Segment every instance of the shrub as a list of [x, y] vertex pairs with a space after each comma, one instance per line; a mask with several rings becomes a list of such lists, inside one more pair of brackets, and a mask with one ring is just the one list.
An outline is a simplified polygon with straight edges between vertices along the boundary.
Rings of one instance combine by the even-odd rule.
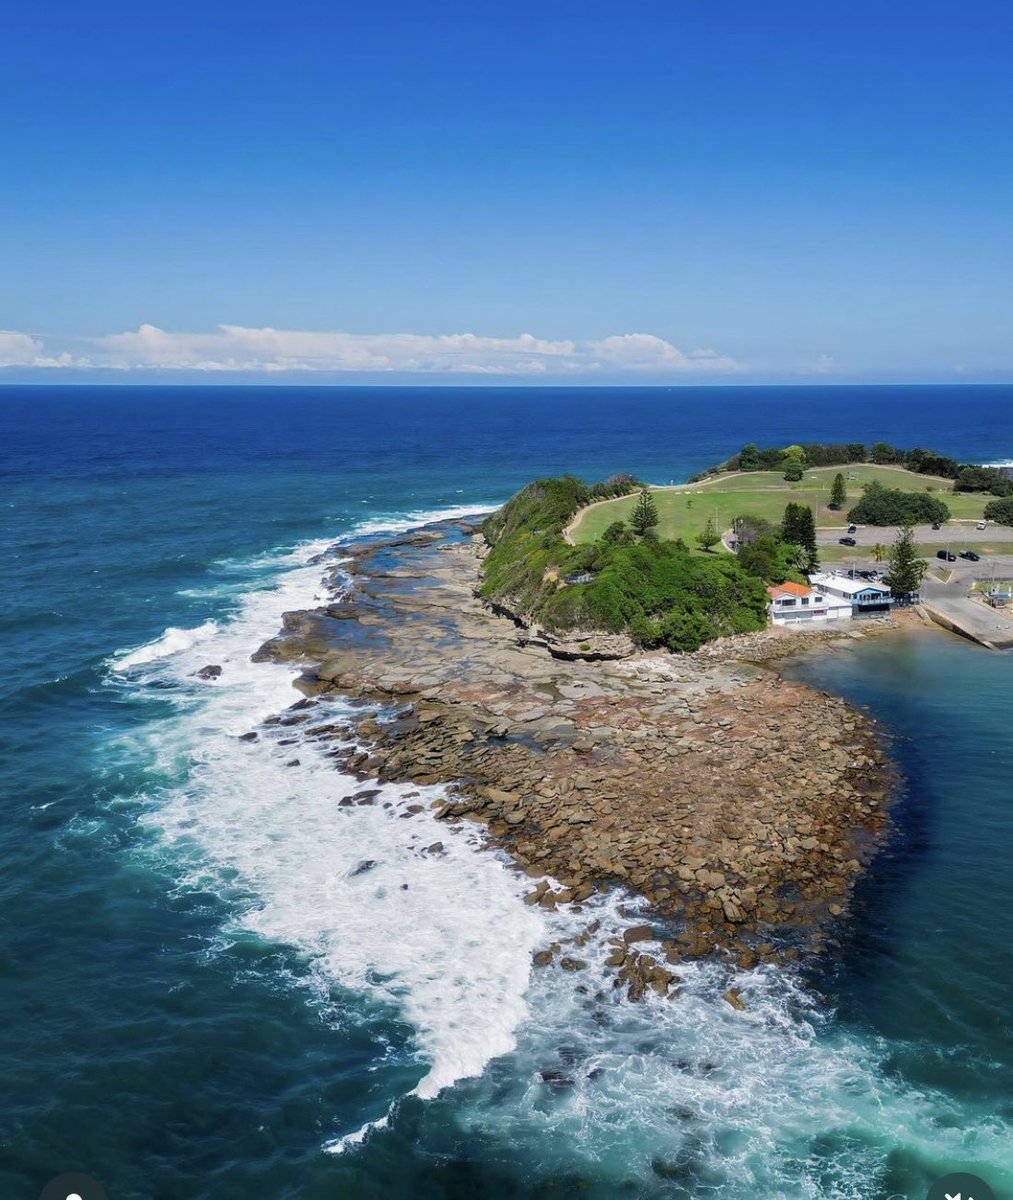
[[907, 492], [897, 489], [889, 489], [878, 483], [871, 483], [866, 488], [863, 497], [848, 513], [849, 521], [877, 526], [943, 522], [949, 519], [950, 511], [945, 502], [924, 492]]
[[632, 530], [621, 520], [617, 520], [608, 526], [601, 536], [601, 540], [610, 545], [627, 545], [633, 543], [634, 537]]
[[985, 518], [1003, 525], [1013, 525], [1013, 496], [990, 501], [985, 505], [984, 512]]

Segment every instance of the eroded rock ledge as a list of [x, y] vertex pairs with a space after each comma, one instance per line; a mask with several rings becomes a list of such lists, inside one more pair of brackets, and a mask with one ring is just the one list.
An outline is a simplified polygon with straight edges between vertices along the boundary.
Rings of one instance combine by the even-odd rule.
[[[296, 660], [306, 664], [300, 687], [309, 696], [332, 690], [370, 702], [356, 726], [332, 727], [335, 739], [354, 737], [357, 746], [341, 755], [341, 765], [363, 777], [454, 785], [440, 817], [478, 821], [538, 882], [527, 901], [545, 907], [579, 902], [598, 888], [620, 885], [644, 896], [669, 934], [669, 959], [727, 950], [745, 965], [819, 945], [826, 924], [845, 913], [853, 885], [885, 827], [892, 776], [872, 720], [835, 697], [778, 676], [758, 663], [799, 649], [801, 635], [752, 634], [685, 656], [652, 655], [598, 662], [555, 659], [510, 620], [490, 612], [476, 596], [481, 556], [467, 527], [442, 527], [361, 548], [329, 576], [334, 598], [320, 609], [286, 615], [283, 632], [263, 646], [256, 657]], [[612, 966], [636, 970], [636, 949], [617, 945]]]

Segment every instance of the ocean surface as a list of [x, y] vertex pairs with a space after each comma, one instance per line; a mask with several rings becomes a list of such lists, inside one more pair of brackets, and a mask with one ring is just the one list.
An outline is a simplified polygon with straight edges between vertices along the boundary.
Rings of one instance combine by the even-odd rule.
[[[280, 725], [250, 743], [241, 737], [296, 700], [288, 667], [249, 660], [286, 610], [312, 604], [326, 562], [357, 537], [496, 506], [535, 475], [571, 470], [591, 480], [625, 469], [657, 482], [678, 481], [751, 441], [887, 439], [985, 462], [1013, 460], [1013, 388], [361, 389], [355, 388], [0, 388], [0, 544], [4, 577], [0, 687], [0, 1197], [30, 1200], [59, 1172], [86, 1171], [116, 1200], [583, 1197], [859, 1200], [920, 1196], [946, 1170], [975, 1170], [1013, 1196], [1013, 787], [1013, 660], [943, 634], [915, 632], [798, 661], [795, 673], [869, 707], [882, 721], [905, 778], [893, 839], [862, 884], [856, 913], [825, 962], [804, 976], [761, 968], [743, 981], [744, 1015], [720, 999], [728, 981], [717, 967], [688, 967], [679, 1001], [630, 1004], [557, 969], [529, 972], [530, 952], [565, 934], [571, 917], [526, 908], [523, 883], [470, 832], [403, 820], [404, 789], [386, 784], [375, 806], [338, 807], [355, 785]], [[597, 903], [603, 939], [616, 919], [614, 897]], [[440, 859], [418, 851], [439, 836], [449, 845]], [[225, 668], [217, 682], [194, 676], [210, 662]], [[542, 1070], [560, 1071], [569, 1086], [547, 1086]]]

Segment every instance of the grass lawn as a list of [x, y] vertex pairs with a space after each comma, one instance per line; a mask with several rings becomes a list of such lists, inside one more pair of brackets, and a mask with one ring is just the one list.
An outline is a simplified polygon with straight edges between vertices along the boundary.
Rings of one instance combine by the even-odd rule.
[[[954, 518], [979, 518], [990, 496], [982, 493], [951, 493], [952, 482], [891, 467], [860, 463], [847, 468], [825, 467], [808, 470], [799, 484], [786, 483], [781, 472], [752, 472], [669, 488], [651, 489], [661, 518], [657, 533], [663, 538], [683, 538], [689, 545], [711, 517], [720, 531], [729, 528], [734, 517], [749, 513], [778, 523], [786, 505], [790, 501], [807, 503], [813, 508], [819, 527], [845, 526], [847, 509], [859, 500], [863, 483], [875, 480], [906, 491], [932, 491], [947, 503]], [[635, 494], [589, 507], [581, 516], [572, 536], [578, 544], [595, 540], [614, 521], [628, 518], [637, 498]], [[845, 478], [849, 498], [843, 510], [837, 513], [826, 508], [832, 482], [839, 469]]]

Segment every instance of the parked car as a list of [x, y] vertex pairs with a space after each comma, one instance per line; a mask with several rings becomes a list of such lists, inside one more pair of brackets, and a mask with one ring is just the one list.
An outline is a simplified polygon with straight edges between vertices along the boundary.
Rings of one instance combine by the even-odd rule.
[[986, 529], [987, 522], [984, 520], [978, 522], [976, 527], [978, 531]]
[[853, 534], [857, 532], [857, 526], [854, 524], [849, 524], [848, 529], [848, 534]]
[[965, 550], [959, 553], [959, 557], [971, 561], [976, 562], [980, 560], [980, 555], [972, 550]]
[[931, 528], [934, 530], [940, 530], [942, 527], [940, 522], [937, 521], [932, 524]]
[[936, 554], [936, 558], [951, 562], [955, 562], [957, 557], [955, 553], [947, 550], [939, 550]]
[[839, 544], [852, 547], [858, 545], [855, 537], [845, 536], [840, 538], [839, 539]]

